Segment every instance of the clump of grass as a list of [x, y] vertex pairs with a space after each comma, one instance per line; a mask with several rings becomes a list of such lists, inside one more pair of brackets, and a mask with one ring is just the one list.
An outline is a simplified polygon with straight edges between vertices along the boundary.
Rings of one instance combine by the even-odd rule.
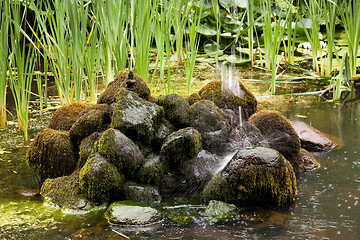
[[9, 52], [8, 45], [9, 23], [8, 13], [9, 9], [8, 4], [4, 1], [0, 1], [0, 23], [1, 21], [0, 30], [0, 128], [6, 128], [7, 123], [6, 106], [7, 81], [7, 74], [9, 62], [8, 61]]

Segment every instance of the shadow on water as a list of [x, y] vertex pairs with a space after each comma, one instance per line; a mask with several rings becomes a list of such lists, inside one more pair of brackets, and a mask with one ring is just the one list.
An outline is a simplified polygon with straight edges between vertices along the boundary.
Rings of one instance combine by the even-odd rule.
[[[294, 120], [301, 116], [303, 121], [323, 132], [339, 137], [345, 142], [345, 146], [340, 150], [325, 154], [315, 156], [321, 164], [321, 168], [314, 171], [302, 174], [298, 178], [298, 193], [295, 202], [280, 208], [243, 208], [235, 218], [228, 221], [216, 223], [209, 223], [201, 214], [204, 208], [199, 202], [189, 203], [189, 199], [183, 198], [177, 201], [169, 202], [164, 205], [165, 211], [178, 211], [177, 218], [183, 216], [183, 221], [171, 221], [167, 219], [160, 223], [140, 228], [109, 225], [101, 211], [81, 215], [65, 213], [56, 208], [44, 205], [40, 196], [24, 196], [22, 189], [39, 188], [38, 180], [25, 163], [26, 146], [12, 124], [5, 130], [0, 130], [0, 239], [124, 239], [128, 238], [133, 239], [357, 239], [360, 235], [360, 209], [359, 205], [360, 189], [360, 144], [358, 140], [360, 131], [360, 105], [344, 106], [342, 107], [326, 103], [320, 103], [319, 97], [309, 96], [307, 97], [272, 97], [273, 104], [269, 104], [261, 98], [258, 99], [260, 105], [279, 111], [290, 120]], [[33, 116], [40, 120], [32, 122], [32, 137], [47, 124], [47, 117]], [[238, 131], [239, 136], [245, 132]]]

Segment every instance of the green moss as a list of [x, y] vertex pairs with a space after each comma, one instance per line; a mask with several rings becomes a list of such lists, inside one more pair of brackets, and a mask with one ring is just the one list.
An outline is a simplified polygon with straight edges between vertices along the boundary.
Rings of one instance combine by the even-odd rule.
[[[278, 154], [278, 157], [267, 160], [264, 161], [256, 157], [250, 153], [248, 156], [252, 159], [243, 159], [242, 155], [239, 160], [232, 160], [224, 170], [216, 175], [207, 185], [203, 192], [203, 199], [207, 202], [211, 200], [220, 200], [228, 203], [232, 203], [238, 206], [249, 205], [273, 205], [278, 206], [283, 205], [294, 200], [296, 193], [296, 180], [294, 171], [292, 166], [282, 155]], [[258, 148], [259, 151], [263, 150]]]
[[123, 175], [119, 173], [114, 165], [110, 163], [103, 157], [99, 154], [95, 154], [88, 159], [86, 163], [81, 169], [79, 175], [79, 180], [80, 188], [85, 194], [88, 199], [96, 203], [104, 203], [110, 200], [111, 195], [120, 190], [124, 181]]
[[89, 210], [92, 206], [91, 204], [85, 197], [81, 192], [79, 185], [79, 172], [77, 171], [69, 176], [65, 176], [53, 179], [47, 179], [43, 184], [40, 192], [43, 196], [46, 202], [58, 206], [63, 209], [80, 210]]
[[253, 115], [249, 120], [249, 122], [255, 125], [259, 129], [261, 133], [266, 139], [269, 143], [270, 147], [274, 148], [284, 155], [286, 159], [290, 161], [293, 165], [297, 172], [299, 163], [297, 157], [300, 152], [301, 145], [299, 137], [297, 134], [290, 121], [276, 111], [262, 110]]
[[249, 118], [253, 114], [256, 112], [257, 107], [257, 103], [256, 99], [252, 93], [239, 81], [240, 87], [244, 93], [244, 97], [236, 96], [228, 92], [222, 93], [221, 81], [212, 81], [203, 87], [198, 93], [201, 99], [204, 99], [212, 101], [220, 108], [225, 109], [231, 109], [235, 111], [239, 111], [239, 106], [243, 107], [242, 108], [242, 115], [245, 120]]
[[136, 175], [143, 163], [143, 156], [137, 145], [130, 139], [118, 130], [111, 128], [103, 133], [99, 141], [98, 146], [99, 153], [105, 157], [108, 161], [116, 166], [119, 171], [124, 173], [126, 177], [130, 179], [134, 179]]
[[26, 159], [29, 166], [33, 169], [38, 173], [43, 182], [46, 178], [52, 178], [67, 175], [73, 172], [77, 164], [77, 160], [73, 149], [73, 145], [70, 139], [69, 132], [63, 131], [54, 130], [47, 127], [37, 134], [33, 142], [29, 146]]
[[56, 130], [62, 130], [69, 131], [71, 127], [76, 121], [78, 119], [81, 112], [83, 110], [86, 108], [87, 104], [83, 103], [74, 103], [67, 105], [63, 106], [56, 110], [52, 118], [50, 119], [48, 127], [49, 128]]
[[201, 134], [195, 129], [191, 127], [181, 129], [169, 135], [166, 139], [161, 149], [161, 155], [163, 160], [168, 164], [171, 169], [177, 169], [181, 168], [183, 163], [192, 159], [196, 156], [202, 147], [201, 138]]
[[192, 93], [191, 95], [187, 96], [186, 100], [187, 100], [190, 106], [194, 104], [196, 102], [200, 100], [201, 100], [201, 98], [198, 93]]
[[172, 94], [164, 96], [159, 96], [157, 99], [156, 103], [164, 108], [164, 114], [166, 119], [178, 129], [182, 128], [187, 127], [189, 126], [190, 120], [189, 105], [185, 98], [177, 94]]
[[[120, 90], [126, 88], [126, 83], [128, 79], [128, 76], [129, 72], [125, 70], [122, 70], [118, 72], [118, 73], [115, 77], [114, 81], [110, 82], [106, 89], [100, 96], [98, 103], [106, 103], [110, 105], [111, 104], [115, 102], [118, 96]], [[145, 82], [136, 74], [135, 75], [134, 73], [133, 78], [135, 81], [134, 88], [134, 92], [138, 94], [138, 96], [146, 100], [149, 100], [150, 96], [150, 90], [147, 86]]]
[[97, 132], [96, 132], [83, 139], [79, 147], [79, 158], [77, 166], [78, 169], [82, 168], [82, 167], [86, 162], [89, 156], [98, 152], [98, 142], [101, 136], [101, 134]]

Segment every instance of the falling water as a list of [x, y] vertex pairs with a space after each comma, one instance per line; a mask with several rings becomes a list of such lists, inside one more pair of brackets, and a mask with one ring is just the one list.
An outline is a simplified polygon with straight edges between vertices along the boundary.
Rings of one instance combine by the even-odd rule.
[[243, 107], [239, 106], [239, 126], [241, 129], [243, 125], [242, 120], [242, 108]]

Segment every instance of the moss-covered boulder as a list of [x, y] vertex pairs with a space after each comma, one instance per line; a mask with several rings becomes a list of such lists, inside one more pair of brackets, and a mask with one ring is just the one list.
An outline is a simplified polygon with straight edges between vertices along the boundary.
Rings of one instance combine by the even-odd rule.
[[214, 152], [218, 152], [219, 148], [223, 148], [223, 145], [228, 141], [230, 134], [230, 125], [228, 124], [226, 114], [212, 102], [208, 100], [202, 100], [193, 104], [190, 108], [190, 126], [201, 132], [203, 148], [209, 151]]
[[88, 199], [95, 203], [105, 203], [110, 200], [111, 196], [116, 195], [121, 189], [124, 182], [124, 176], [118, 172], [117, 168], [112, 164], [107, 161], [104, 157], [99, 154], [94, 155], [90, 156], [85, 165], [81, 169], [79, 173], [79, 182], [80, 188], [84, 193]]
[[74, 103], [67, 105], [63, 106], [56, 110], [49, 122], [48, 128], [50, 128], [56, 130], [62, 130], [66, 131], [70, 130], [71, 126], [76, 122], [79, 117], [80, 113], [86, 108], [87, 104], [83, 103]]
[[69, 176], [65, 176], [52, 179], [47, 179], [43, 184], [40, 191], [41, 195], [43, 196], [46, 203], [54, 205], [66, 210], [86, 211], [91, 210], [94, 205], [90, 201], [86, 199], [85, 195], [81, 191], [79, 185], [79, 173], [80, 172], [76, 171]]
[[99, 132], [104, 129], [106, 125], [110, 123], [110, 107], [106, 104], [97, 104], [86, 107], [79, 115], [79, 117], [75, 123], [71, 127], [69, 131], [71, 139], [75, 145], [80, 144], [81, 140], [86, 137], [95, 132]]
[[162, 159], [171, 169], [176, 170], [181, 169], [184, 163], [196, 157], [198, 153], [202, 147], [201, 140], [201, 134], [194, 128], [189, 127], [187, 128], [181, 129], [169, 135], [166, 139], [164, 143], [161, 148], [161, 155]]
[[136, 175], [143, 163], [143, 156], [137, 145], [130, 139], [118, 130], [111, 128], [103, 133], [98, 143], [98, 150], [101, 155], [105, 157], [108, 161], [116, 166], [119, 171], [124, 173], [127, 178], [134, 179]]
[[161, 220], [161, 215], [159, 211], [153, 208], [146, 204], [132, 201], [118, 201], [120, 202], [115, 202], [110, 205], [106, 211], [105, 215], [109, 222], [113, 224], [128, 225], [145, 225], [157, 222]]
[[117, 129], [121, 131], [135, 142], [140, 143], [147, 145], [150, 145], [152, 140], [154, 136], [155, 130], [160, 123], [163, 116], [163, 108], [153, 103], [148, 102], [140, 98], [133, 92], [122, 89], [119, 92], [118, 97], [113, 109], [113, 113], [111, 121], [111, 127]]
[[39, 132], [29, 146], [27, 153], [26, 159], [29, 166], [38, 174], [43, 182], [47, 178], [54, 178], [70, 174], [75, 170], [77, 164], [77, 160], [72, 142], [71, 143], [69, 132], [65, 131], [54, 130], [49, 128], [46, 128]]
[[329, 152], [335, 148], [338, 144], [332, 140], [330, 136], [327, 135], [312, 127], [304, 122], [300, 121], [292, 121], [292, 125], [299, 136], [301, 143], [301, 147], [311, 152]]
[[95, 132], [90, 135], [82, 140], [80, 145], [79, 148], [79, 158], [77, 166], [79, 169], [85, 164], [90, 155], [94, 154], [98, 152], [98, 141], [100, 140], [101, 134], [102, 133], [96, 132]]
[[175, 127], [171, 124], [165, 119], [163, 119], [163, 121], [159, 124], [157, 126], [155, 130], [154, 137], [152, 141], [152, 146], [155, 151], [158, 151], [161, 147], [166, 138], [173, 132], [175, 131]]
[[196, 92], [194, 93], [193, 93], [190, 95], [186, 97], [186, 99], [188, 102], [190, 106], [196, 102], [201, 100], [201, 98], [197, 92]]
[[137, 175], [137, 180], [142, 183], [149, 184], [156, 186], [159, 186], [162, 181], [164, 176], [167, 171], [166, 167], [164, 165], [161, 161], [161, 159], [159, 155], [154, 154], [144, 159], [144, 163], [140, 169]]
[[203, 87], [198, 93], [199, 97], [202, 99], [213, 101], [219, 108], [224, 109], [231, 109], [238, 113], [240, 107], [241, 107], [243, 120], [246, 120], [253, 114], [257, 111], [257, 103], [256, 99], [252, 93], [239, 81], [240, 90], [241, 94], [240, 96], [235, 95], [228, 91], [223, 92], [222, 85], [221, 81], [212, 81]]
[[271, 205], [276, 206], [285, 204], [294, 200], [296, 193], [296, 180], [294, 171], [291, 164], [277, 151], [271, 148], [259, 147], [248, 149], [240, 149], [231, 160], [226, 167], [212, 178], [205, 188], [202, 194], [203, 199], [207, 202], [211, 200], [218, 200], [234, 204], [238, 206], [249, 205]]
[[211, 200], [205, 209], [203, 214], [202, 214], [205, 218], [205, 219], [211, 223], [214, 223], [222, 221], [230, 220], [235, 217], [238, 213], [239, 209], [235, 206], [237, 205], [227, 203], [220, 201], [215, 200]]
[[125, 70], [120, 70], [115, 77], [114, 81], [110, 82], [106, 89], [100, 96], [98, 100], [98, 103], [106, 103], [110, 105], [111, 104], [115, 102], [121, 89], [126, 89], [135, 92], [140, 97], [146, 100], [150, 99], [150, 90], [147, 86], [145, 82], [136, 74], [130, 75], [130, 79], [129, 76], [129, 72]]
[[179, 95], [174, 93], [169, 95], [161, 96], [158, 97], [156, 103], [164, 108], [164, 114], [166, 119], [173, 125], [178, 129], [184, 128], [189, 126], [190, 120], [189, 104], [188, 103], [185, 98]]
[[270, 147], [275, 149], [279, 151], [286, 159], [290, 161], [293, 166], [295, 171], [299, 171], [299, 165], [301, 164], [299, 161], [298, 155], [300, 152], [301, 145], [299, 137], [292, 125], [290, 121], [276, 111], [262, 110], [253, 115], [249, 120], [249, 122], [255, 125], [260, 131], [267, 141]]
[[160, 202], [161, 202], [162, 198], [157, 188], [153, 186], [149, 185], [144, 185], [132, 182], [128, 182], [124, 188], [123, 195], [124, 199], [147, 204], [153, 206], [159, 206]]

